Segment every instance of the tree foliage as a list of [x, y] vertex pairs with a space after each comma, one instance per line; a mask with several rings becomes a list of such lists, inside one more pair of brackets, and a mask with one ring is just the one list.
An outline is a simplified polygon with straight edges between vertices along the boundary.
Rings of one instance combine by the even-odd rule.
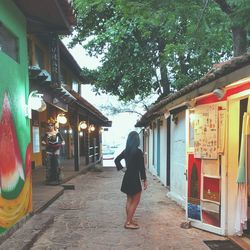
[[250, 9], [250, 1], [248, 0], [214, 0], [218, 5], [225, 14], [226, 12], [227, 18], [230, 22], [231, 34], [232, 32], [233, 46], [234, 56], [238, 56], [241, 55], [246, 52], [250, 44], [249, 43], [250, 39], [248, 37], [250, 30], [250, 17], [249, 13]]
[[[232, 37], [230, 31], [232, 23], [227, 13], [223, 11], [218, 1], [182, 0], [146, 0], [74, 0], [78, 22], [76, 29], [76, 34], [72, 42], [72, 46], [87, 40], [88, 42], [84, 47], [92, 57], [102, 55], [102, 66], [95, 70], [84, 69], [83, 72], [91, 84], [95, 85], [96, 91], [101, 91], [118, 96], [122, 101], [129, 101], [139, 97], [143, 99], [154, 91], [163, 97], [171, 91], [177, 90], [187, 84], [199, 78], [215, 63], [232, 55]], [[241, 4], [246, 4], [246, 0], [240, 0]], [[241, 24], [245, 27], [249, 24]]]

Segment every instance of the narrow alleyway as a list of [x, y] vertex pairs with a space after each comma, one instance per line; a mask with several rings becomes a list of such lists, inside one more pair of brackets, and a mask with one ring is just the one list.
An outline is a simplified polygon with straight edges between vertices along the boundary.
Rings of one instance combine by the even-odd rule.
[[142, 201], [138, 209], [136, 216], [141, 226], [140, 230], [132, 230], [124, 229], [123, 225], [125, 217], [124, 211], [125, 197], [119, 190], [122, 177], [122, 173], [115, 170], [106, 168], [103, 172], [89, 172], [76, 178], [72, 181], [75, 185], [75, 190], [69, 190], [48, 208], [42, 213], [55, 215], [55, 222], [35, 243], [32, 248], [33, 250], [44, 249], [90, 249], [97, 250], [112, 249], [116, 250], [121, 249], [203, 249], [209, 249], [202, 240], [220, 239], [224, 238], [193, 228], [189, 229], [184, 229], [180, 228], [180, 224], [185, 220], [185, 215], [183, 210], [165, 196], [166, 190], [156, 179], [148, 174], [149, 182], [149, 188], [142, 196]]

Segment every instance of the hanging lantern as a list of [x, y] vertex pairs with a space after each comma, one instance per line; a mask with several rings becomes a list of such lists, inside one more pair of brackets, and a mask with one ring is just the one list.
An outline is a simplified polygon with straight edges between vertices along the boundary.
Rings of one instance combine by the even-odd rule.
[[87, 124], [86, 121], [81, 121], [79, 124], [79, 128], [84, 130], [85, 129], [87, 128]]
[[65, 114], [61, 113], [63, 114], [58, 114], [57, 117], [57, 122], [62, 124], [66, 124], [67, 122], [67, 117], [66, 119]]
[[90, 125], [90, 130], [91, 132], [95, 131], [95, 126], [94, 125]]

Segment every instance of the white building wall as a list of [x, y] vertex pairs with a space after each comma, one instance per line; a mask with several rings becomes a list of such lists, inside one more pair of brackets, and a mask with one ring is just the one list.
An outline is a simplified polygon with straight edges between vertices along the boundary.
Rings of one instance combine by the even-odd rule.
[[[152, 157], [152, 170], [153, 176], [154, 174], [157, 178], [158, 177], [157, 174], [157, 150], [156, 152], [157, 148], [157, 125], [154, 129], [153, 127], [154, 140], [154, 144], [152, 150], [152, 156], [153, 154], [154, 153], [154, 162]], [[154, 152], [153, 151], [154, 149]]]
[[148, 158], [149, 159], [148, 166], [149, 172], [150, 172], [154, 175], [156, 175], [156, 171], [155, 167], [153, 163], [153, 135], [154, 131], [155, 130], [151, 129], [149, 131], [149, 143]]
[[164, 118], [162, 126], [160, 128], [160, 163], [160, 179], [161, 183], [163, 183], [165, 187], [166, 185], [166, 167], [167, 151], [167, 147], [166, 149], [167, 143], [167, 132], [166, 128], [167, 128], [166, 120]]
[[178, 120], [176, 125], [171, 119], [171, 145], [170, 168], [170, 191], [167, 196], [174, 200], [180, 205], [185, 208], [186, 204], [186, 200], [187, 192], [186, 188], [187, 184], [186, 177], [184, 174], [186, 171], [187, 166], [186, 161], [186, 130], [185, 123], [186, 125], [185, 115], [185, 111], [183, 111], [178, 114]]

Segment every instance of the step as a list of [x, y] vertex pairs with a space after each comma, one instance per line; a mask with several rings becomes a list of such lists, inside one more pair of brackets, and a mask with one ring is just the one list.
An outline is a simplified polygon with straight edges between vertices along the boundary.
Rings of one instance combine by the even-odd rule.
[[21, 228], [16, 231], [7, 239], [0, 245], [0, 250], [27, 250], [31, 248], [34, 243], [43, 233], [54, 221], [54, 216], [49, 214], [39, 214], [32, 216]]

